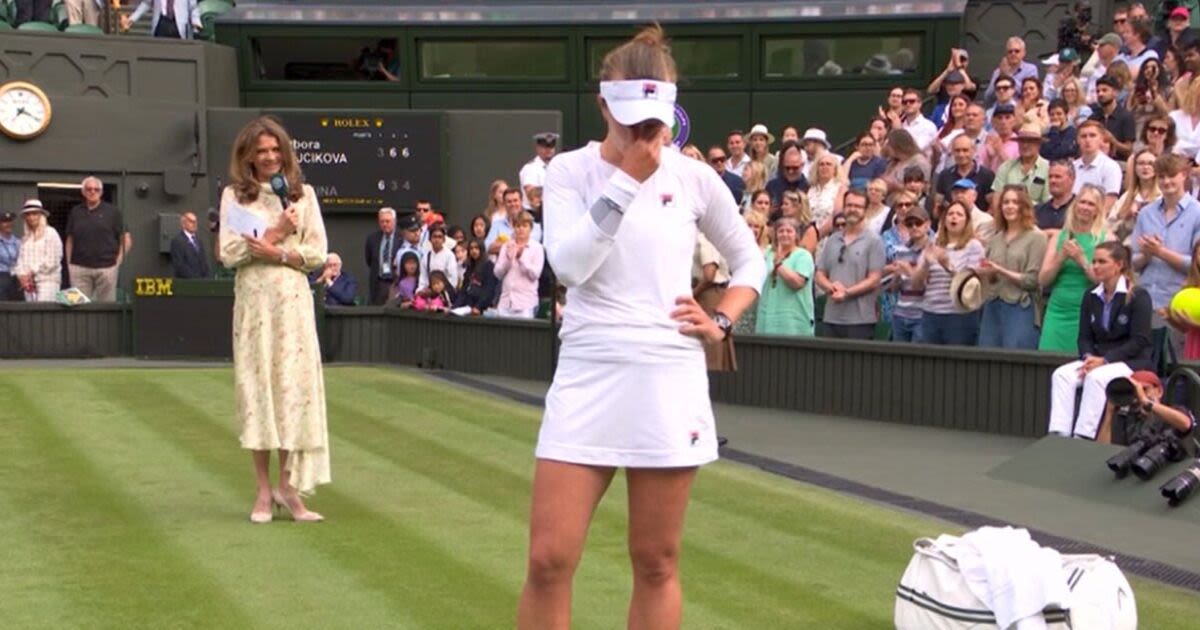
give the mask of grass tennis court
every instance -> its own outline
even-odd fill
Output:
[[[461,390],[419,376],[382,369],[339,367],[326,370],[334,478],[308,504],[329,518],[324,524],[277,523],[253,527],[247,520],[254,489],[249,457],[237,447],[230,370],[0,370],[0,546],[0,624],[5,627],[422,628],[511,628],[523,576],[529,484],[539,411]],[[842,496],[724,461],[705,468],[698,478],[688,520],[683,561],[686,628],[887,628],[891,625],[894,590],[915,538],[955,528]],[[575,628],[623,628],[629,583],[624,537],[624,483],[619,477],[599,511],[576,583]],[[1193,628],[1200,615],[1200,596],[1133,579],[1143,628]]]

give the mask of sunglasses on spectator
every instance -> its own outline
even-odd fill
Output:
[[[905,227],[912,228],[916,228],[924,225],[925,221],[923,219],[915,218],[910,219],[906,219],[903,224]]]
[[[1023,52],[1021,49],[1008,49],[1007,52],[1011,54],[1017,54]]]
[[[1147,126],[1147,133],[1152,133],[1165,134],[1169,131],[1167,127],[1151,126]]]
[[[1010,90],[1014,89],[1014,85],[1004,84],[999,84],[995,87],[997,91],[1004,90]]]
[[[903,99],[902,103],[905,104],[914,104],[918,103],[918,99]]]
[[[1127,22],[1127,18],[1114,18],[1113,23],[1116,24],[1123,24]]]
[[[844,220],[840,220],[833,223],[833,227],[836,229],[841,229],[846,226],[846,222]],[[843,246],[842,252],[839,256],[839,262],[843,262],[842,257],[844,253],[845,247]]]
[[[783,169],[786,172],[794,172],[799,171],[803,168],[800,166],[784,166]]]
[[[895,205],[896,208],[910,208],[915,206],[915,203],[911,202],[897,202]],[[914,181],[920,181],[918,180],[911,180]]]
[[[100,187],[88,186],[90,187],[85,187],[82,189],[86,192],[96,192],[101,190],[101,188]]]
[[[709,158],[709,161],[714,164],[724,162],[727,158],[723,155],[718,156],[713,156]]]

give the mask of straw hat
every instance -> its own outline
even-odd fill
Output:
[[[971,312],[982,308],[983,298],[982,284],[975,271],[970,268],[956,273],[951,282],[950,293],[954,304],[960,311]]]

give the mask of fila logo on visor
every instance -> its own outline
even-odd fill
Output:
[[[648,98],[656,97],[657,93],[657,84],[650,82],[646,82],[648,83],[643,83],[642,89],[643,97]]]

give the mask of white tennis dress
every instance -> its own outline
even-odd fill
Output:
[[[681,323],[670,318],[678,297],[691,294],[691,265],[698,229],[716,246],[732,268],[731,285],[761,289],[766,265],[726,185],[710,166],[664,147],[659,169],[643,184],[603,160],[596,142],[554,158],[549,165],[544,190],[546,252],[560,282],[568,288],[568,303],[564,311],[558,368],[548,395],[536,453],[538,458],[601,466],[646,467],[683,467],[700,465],[717,459],[716,433],[709,394],[703,347],[699,340],[679,333]]]

